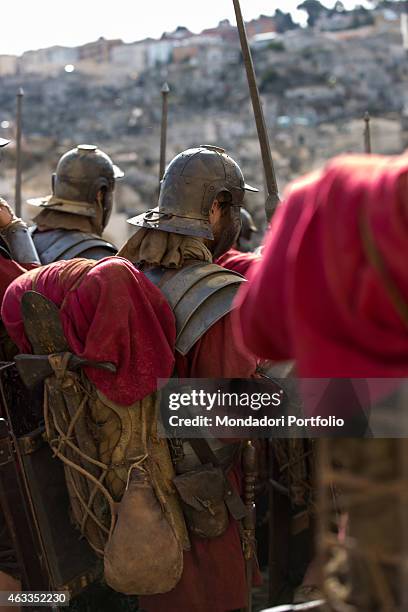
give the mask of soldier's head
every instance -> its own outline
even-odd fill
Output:
[[[51,210],[88,218],[92,221],[92,225],[97,232],[101,234],[108,222],[113,204],[113,193],[116,179],[124,176],[123,172],[113,164],[109,156],[95,146],[85,145],[80,145],[64,154],[58,162],[56,171],[52,176],[52,195],[41,198],[30,199],[27,203],[41,207],[44,210]]]
[[[240,250],[244,252],[250,250],[250,242],[252,238],[253,233],[257,233],[258,231],[251,214],[245,208],[241,208],[241,230],[237,240],[236,246],[238,250]]]
[[[168,166],[161,184],[159,203],[157,207],[129,220],[132,225],[204,239],[215,258],[227,251],[236,241],[241,226],[240,211],[246,191],[259,191],[246,184],[241,170],[236,162],[221,148],[208,145],[203,145],[185,151],[176,156]]]

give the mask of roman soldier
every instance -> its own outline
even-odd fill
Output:
[[[238,288],[244,281],[243,277],[212,263],[235,243],[240,230],[240,212],[245,193],[257,190],[245,183],[243,175],[238,165],[222,148],[206,145],[183,151],[169,163],[162,182],[158,206],[128,221],[139,230],[119,251],[119,255],[130,259],[160,289],[174,313],[176,321],[175,371],[180,378],[249,378],[256,372],[256,359],[247,351],[243,351],[233,332],[231,313],[233,300]],[[164,594],[141,597],[141,604],[148,612],[181,611],[194,610],[198,612],[225,612],[241,608],[246,605],[247,591],[244,561],[237,517],[230,516],[229,528],[222,536],[212,539],[202,539],[191,536],[191,550],[184,553],[184,572],[174,590]],[[236,445],[210,440],[211,450],[230,465],[229,477],[236,491],[240,488],[239,468],[234,460]],[[198,466],[200,462],[190,443],[184,442],[173,456],[176,470],[179,474]]]
[[[52,194],[45,197],[28,199],[28,203],[41,209],[34,219],[35,224],[32,229],[32,236],[42,263],[47,264],[61,259],[66,260],[78,257],[83,257],[98,260],[116,253],[116,247],[102,238],[102,234],[109,220],[113,204],[113,195],[116,179],[123,177],[124,173],[113,164],[109,156],[94,145],[82,144],[64,154],[59,161],[55,172],[52,176]]]
[[[144,610],[227,612],[245,606],[251,573],[244,558],[240,522],[248,514],[239,495],[241,485],[240,444],[212,440],[198,451],[194,441],[165,444],[154,432],[157,380],[176,372],[178,377],[247,378],[255,373],[257,360],[234,339],[231,315],[232,301],[243,278],[212,263],[212,259],[230,248],[240,229],[240,206],[248,187],[238,166],[220,147],[204,146],[179,154],[168,167],[163,182],[158,207],[130,221],[140,229],[122,248],[120,255],[97,263],[82,259],[57,262],[22,276],[8,289],[2,312],[8,331],[23,352],[54,353],[66,350],[66,367],[58,373],[57,361],[47,361],[56,365],[55,375],[47,377],[47,397],[56,399],[62,393],[61,402],[47,402],[47,438],[52,446],[56,440],[49,418],[64,405],[73,407],[73,388],[82,416],[67,413],[64,423],[77,435],[80,454],[76,465],[72,446],[64,450],[64,443],[52,449],[70,472],[67,480],[75,522],[97,554],[104,557],[105,578],[117,591],[144,595],[139,599]],[[222,478],[220,491],[223,521],[214,534],[213,501],[202,505],[209,523],[186,530],[175,491],[176,482],[200,468],[205,471],[210,463]],[[146,541],[143,530],[136,538],[134,529],[150,515],[134,516],[144,504],[126,502],[130,496],[149,493],[143,482],[152,465],[161,467],[150,479],[173,527],[165,539],[166,552],[180,550],[170,575],[150,570],[166,557],[155,548],[163,535],[163,516],[158,523],[159,532]],[[32,322],[46,319],[50,322],[46,345]],[[71,371],[72,360],[89,366],[83,376]],[[83,418],[91,425],[92,440],[84,437]],[[89,487],[78,479],[77,464],[81,475],[93,479]],[[143,588],[134,584],[135,575],[143,577]],[[140,554],[140,538],[144,538],[145,556]],[[198,496],[206,503],[207,490]],[[78,505],[78,491],[83,502]]]

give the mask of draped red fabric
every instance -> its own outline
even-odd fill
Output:
[[[232,248],[213,262],[225,268],[238,273],[245,277],[246,277],[250,269],[254,263],[259,261],[261,257],[251,252],[242,252],[234,248]]]
[[[248,283],[241,287],[237,299],[236,321],[240,324],[245,345],[259,356],[273,360],[296,358],[298,375],[306,377],[405,377],[408,373],[408,329],[386,287],[383,276],[370,261],[362,241],[361,219],[369,227],[375,246],[384,264],[386,277],[396,286],[403,301],[408,305],[408,154],[393,157],[353,155],[335,158],[323,169],[293,184],[289,189],[270,226],[262,261],[251,268]]]
[[[30,352],[31,348],[25,335],[20,306],[21,296],[32,287],[35,279],[35,290],[47,297],[59,307],[64,332],[71,350],[78,356],[92,360],[113,362],[117,368],[116,374],[93,368],[85,368],[89,379],[111,400],[123,405],[129,405],[157,390],[157,379],[171,376],[174,364],[175,323],[170,308],[159,290],[127,260],[115,256],[98,261],[80,259],[61,261],[31,271],[17,278],[7,290],[2,307],[2,318],[9,334],[22,351]]]

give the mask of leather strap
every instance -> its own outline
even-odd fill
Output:
[[[185,441],[189,442],[195,453],[200,461],[203,465],[209,463],[216,467],[222,467],[216,455],[211,448],[208,443],[206,439],[202,438],[190,438]]]

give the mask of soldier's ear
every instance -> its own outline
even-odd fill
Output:
[[[211,206],[210,213],[211,213],[215,214],[221,207],[221,205],[218,199],[214,199]]]
[[[209,220],[210,224],[213,223],[217,222],[221,215],[221,206],[220,202],[216,199],[214,199],[211,206],[209,213]]]

